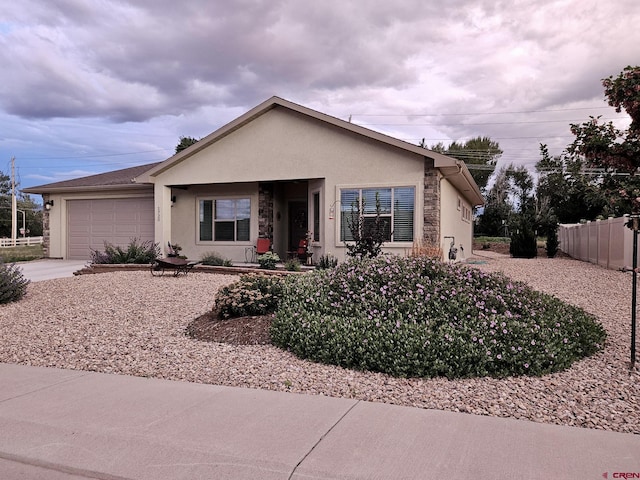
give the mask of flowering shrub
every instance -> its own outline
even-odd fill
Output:
[[[276,270],[276,265],[280,260],[278,254],[274,252],[266,252],[266,253],[258,256],[257,258],[260,268],[270,270]]]
[[[274,312],[281,297],[284,280],[278,275],[262,275],[251,274],[242,275],[238,281],[219,290],[216,299],[214,308],[221,317],[227,318],[254,315],[265,315]]]
[[[592,354],[602,348],[606,333],[596,319],[579,308],[566,304],[551,296],[534,291],[501,275],[485,273],[460,264],[448,264],[424,257],[403,258],[384,256],[374,259],[345,262],[333,270],[319,270],[286,283],[271,331],[271,341],[301,357],[351,368],[384,372],[397,376],[432,377],[436,376],[457,377],[539,375],[567,368],[576,360]]]
[[[25,294],[29,280],[24,278],[21,269],[14,264],[5,264],[0,261],[0,304],[10,303],[11,302],[20,300]]]

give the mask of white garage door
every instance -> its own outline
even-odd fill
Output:
[[[142,241],[154,241],[154,217],[153,212],[154,202],[153,198],[111,199],[71,200],[67,202],[68,222],[68,259],[90,259],[90,249],[103,250],[105,241],[123,247],[128,245],[134,237]]]

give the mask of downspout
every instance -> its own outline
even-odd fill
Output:
[[[447,257],[450,262],[455,261],[457,256],[457,250],[458,250],[455,246],[455,236],[443,236],[443,243],[447,239],[452,239],[449,249]],[[459,171],[452,173],[439,177],[439,183],[443,179],[458,175],[462,172],[462,167],[460,161],[456,159],[456,166]],[[440,205],[440,212],[442,212],[442,209]]]

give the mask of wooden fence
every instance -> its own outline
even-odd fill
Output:
[[[599,220],[582,224],[560,225],[558,232],[560,250],[572,257],[583,261],[587,261],[609,269],[620,269],[624,267],[631,267],[633,252],[633,231],[625,226],[629,218],[619,217],[605,220]]]
[[[43,242],[43,237],[41,236],[39,237],[20,237],[15,239],[15,245],[11,238],[0,238],[0,248],[4,248],[18,246],[28,246],[42,244]]]

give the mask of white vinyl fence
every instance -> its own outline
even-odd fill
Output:
[[[632,266],[633,248],[633,231],[625,226],[628,218],[620,217],[594,221],[583,224],[563,224],[559,226],[558,235],[561,251],[576,259],[593,263],[609,269],[619,269]]]
[[[28,246],[42,244],[43,242],[43,237],[42,236],[38,237],[22,237],[16,238],[15,246]],[[14,245],[12,238],[0,238],[0,248],[13,247]]]

